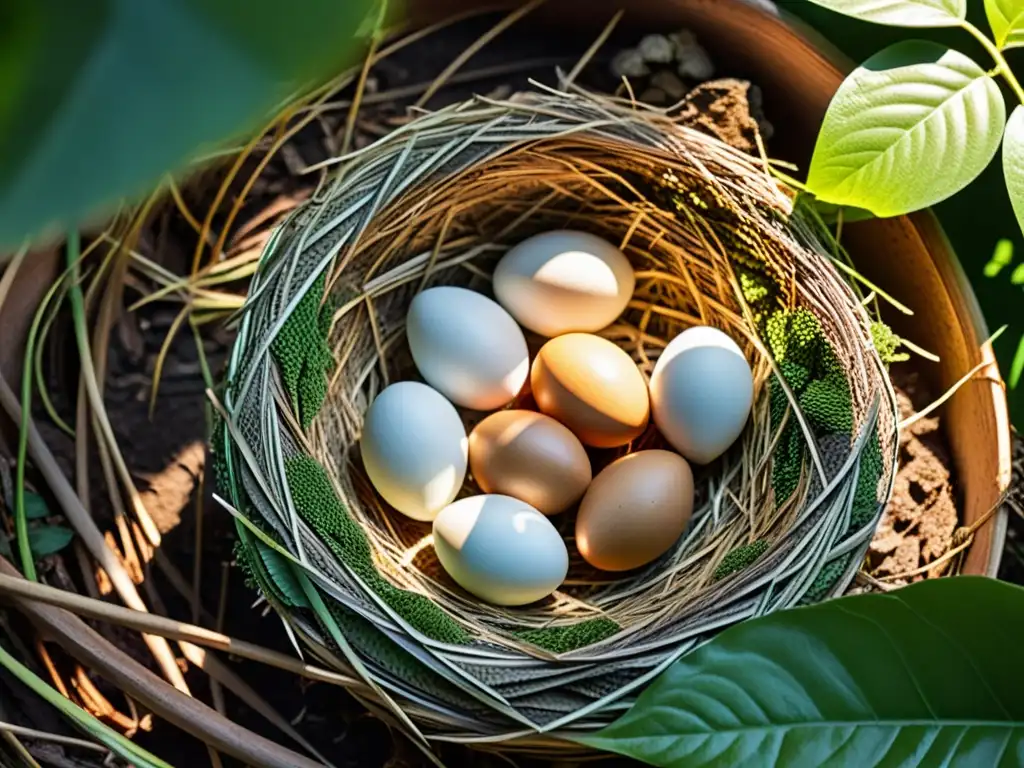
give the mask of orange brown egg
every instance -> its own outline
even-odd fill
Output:
[[[575,539],[579,552],[588,563],[601,570],[617,572],[631,570],[650,563],[672,548],[686,528],[693,511],[694,487],[692,471],[686,460],[673,452],[662,450],[644,450],[624,456],[608,465],[594,478],[581,502],[575,530]]]
[[[584,447],[572,432],[554,419],[537,412],[522,410],[505,410],[491,414],[475,427],[469,437],[469,460],[474,479],[485,493],[507,495],[525,502],[547,516],[566,510],[582,496],[592,478],[591,464]]]
[[[643,433],[648,423],[650,408],[647,382],[628,354],[613,343],[599,336],[580,333],[570,333],[550,340],[540,349],[532,366],[530,379],[533,395],[540,410],[565,425],[587,446],[609,448],[625,445]]]

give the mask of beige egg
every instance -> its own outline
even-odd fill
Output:
[[[565,425],[586,445],[603,448],[625,445],[639,436],[647,426],[649,417],[649,400],[647,382],[627,353],[606,339],[591,334],[573,333],[551,339],[539,350],[531,370],[532,393],[540,410]]]
[[[477,483],[485,493],[507,495],[525,502],[545,515],[556,514],[565,510],[582,496],[592,478],[591,464],[584,447],[570,430],[550,417],[532,411],[520,410],[507,410],[491,414],[474,428],[469,437],[469,460],[472,473]]]
[[[648,564],[672,548],[685,529],[692,514],[694,498],[694,485],[692,471],[686,460],[677,454],[663,450],[646,450],[624,456],[610,464],[595,477],[581,502],[575,530],[576,544],[584,559],[598,569],[616,572],[630,570]]]
[[[513,247],[498,263],[492,276],[496,299],[521,324],[539,334],[551,337],[570,332],[594,332],[609,326],[626,308],[635,287],[635,276],[627,257],[615,245],[589,233],[571,230],[556,230],[533,236]]]

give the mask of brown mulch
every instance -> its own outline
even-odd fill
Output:
[[[941,429],[941,417],[936,415],[919,419],[900,434],[900,464],[891,501],[882,518],[869,549],[868,568],[875,578],[896,577],[896,583],[908,583],[926,578],[926,572],[900,579],[901,574],[906,574],[928,565],[949,551],[958,522],[958,515],[951,456],[945,436]],[[901,419],[906,420],[935,399],[917,370],[904,364],[894,368],[891,376],[896,389]]]

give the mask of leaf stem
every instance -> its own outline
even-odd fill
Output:
[[[992,57],[997,66],[997,70],[1003,77],[1014,92],[1019,101],[1024,105],[1024,89],[1014,74],[999,48],[985,34],[969,21],[963,20],[961,24],[962,28],[975,37]]]

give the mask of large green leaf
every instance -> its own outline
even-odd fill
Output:
[[[907,41],[892,46],[870,58],[844,81],[829,106],[814,150],[807,183],[811,192],[826,202],[864,208],[880,216],[892,216],[924,208],[945,199],[966,186],[989,164],[998,147],[1005,119],[1005,107],[998,85],[971,58],[928,41]]]
[[[1024,105],[1018,105],[1014,110],[1005,128],[1003,140],[1003,169],[1008,193],[1020,227],[1024,231]]]
[[[894,26],[928,28],[955,26],[966,18],[967,8],[967,0],[811,0],[813,3],[846,15],[875,23]]]
[[[71,222],[124,195],[140,192],[169,170],[196,155],[198,148],[251,128],[285,96],[338,68],[352,52],[354,32],[365,17],[370,0],[309,0],[293,7],[270,0],[4,0],[0,21],[0,246],[9,245],[52,224]]]
[[[1024,0],[985,0],[985,11],[997,45],[1001,48],[1005,49],[1024,46]]]
[[[37,557],[44,557],[60,551],[70,544],[74,537],[74,532],[69,528],[57,525],[28,529],[28,540],[32,553]]]
[[[1024,665],[1019,663],[1020,640],[1024,633],[1024,589],[981,577],[961,577],[923,582],[889,594],[848,597],[774,614],[735,626],[667,669],[622,718],[583,742],[594,747],[627,755],[655,765],[685,768],[777,765],[792,768],[827,766],[1017,766],[1024,763]]]

